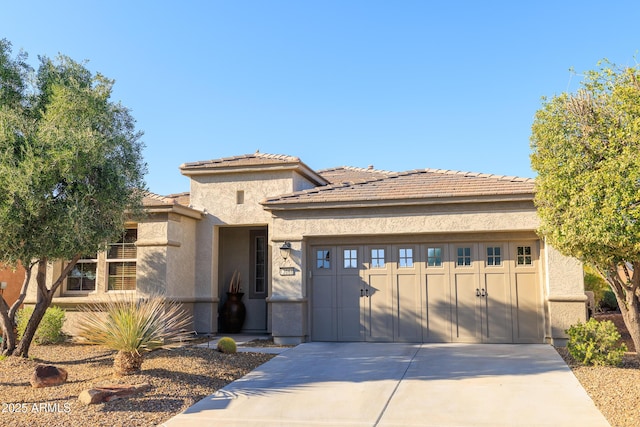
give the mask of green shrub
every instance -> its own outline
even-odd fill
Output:
[[[34,341],[38,344],[50,344],[60,342],[64,340],[64,335],[62,329],[65,319],[65,311],[58,307],[52,306],[47,309],[43,318],[38,327],[34,336]],[[21,339],[34,310],[33,307],[26,307],[19,310],[16,314],[16,318],[18,338]]]
[[[604,293],[602,299],[600,303],[600,307],[604,310],[612,311],[616,311],[619,309],[617,300],[614,293],[611,289],[607,289]]]
[[[617,366],[621,363],[623,355],[627,350],[626,344],[619,342],[621,336],[613,322],[609,321],[610,320],[599,322],[593,318],[585,323],[579,323],[570,327],[566,332],[569,337],[567,348],[572,357],[578,362],[585,365],[610,365]]]
[[[232,338],[228,337],[221,337],[217,344],[217,350],[223,353],[236,353],[237,349],[236,343],[235,342]]]

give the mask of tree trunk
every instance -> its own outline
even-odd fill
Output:
[[[15,335],[13,329],[13,323],[10,318],[8,314],[9,308],[4,298],[0,296],[0,326],[2,327],[2,331],[3,340],[1,349],[0,354],[8,355],[15,347]]]
[[[628,291],[626,297],[626,304],[618,304],[626,327],[635,346],[636,353],[640,358],[640,301],[635,292]]]
[[[37,301],[32,315],[28,322],[27,326],[21,339],[18,345],[11,355],[16,356],[21,356],[27,359],[29,350],[36,331],[47,309],[51,304],[54,294],[59,287],[80,258],[81,254],[77,254],[73,258],[65,267],[62,271],[60,275],[52,285],[50,289],[46,287],[46,268],[48,259],[44,258],[37,261],[37,272],[36,276],[37,290]]]
[[[629,268],[626,264],[620,266],[614,265],[608,266],[607,274],[603,274],[610,286],[616,298],[623,320],[633,342],[635,347],[637,357],[640,358],[640,301],[638,293],[640,282],[640,264],[634,263],[633,268]],[[605,272],[601,270],[601,274]]]
[[[1,353],[5,355],[10,355],[15,350],[17,339],[15,331],[15,317],[18,309],[22,304],[25,298],[35,262],[25,267],[25,276],[19,296],[12,306],[9,308],[5,301],[0,296],[0,325],[3,331],[3,340]]]
[[[33,313],[28,322],[24,332],[17,347],[13,352],[13,356],[21,356],[28,359],[28,353],[36,331],[44,315],[52,300],[53,293],[48,290],[46,286],[46,271],[47,259],[38,260],[36,280],[38,287],[38,298]]]
[[[141,369],[143,358],[142,354],[137,352],[132,352],[120,350],[116,355],[114,359],[113,368],[113,376],[124,376],[133,374],[138,373]]]

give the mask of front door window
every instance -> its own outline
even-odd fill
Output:
[[[266,298],[267,290],[267,240],[266,231],[260,230],[255,230],[250,232],[251,238],[251,274],[250,281],[251,285],[250,292],[250,298]]]

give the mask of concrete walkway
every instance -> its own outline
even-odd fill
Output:
[[[350,343],[307,343],[285,351],[246,376],[202,400],[165,423],[166,427],[223,425],[227,427],[254,426],[377,426],[382,427],[437,426],[441,427],[456,426],[564,426],[603,427],[610,426],[553,347],[545,345]]]

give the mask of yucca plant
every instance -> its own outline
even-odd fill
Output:
[[[191,322],[191,318],[178,303],[166,300],[158,295],[139,299],[132,295],[109,299],[105,302],[93,304],[82,308],[83,314],[80,322],[78,336],[84,343],[99,345],[118,351],[114,360],[113,371],[115,376],[131,375],[140,371],[143,360],[143,354],[158,348],[174,346],[188,338],[191,332],[187,328]]]

